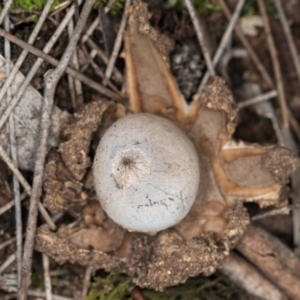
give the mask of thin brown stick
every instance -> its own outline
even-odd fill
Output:
[[[92,49],[95,50],[100,59],[105,63],[108,64],[109,59],[108,58],[104,52],[90,39],[89,38],[86,40],[86,44]],[[119,70],[115,67],[114,66],[113,72],[114,78],[117,82],[122,83],[123,81],[123,76]]]
[[[122,101],[122,97],[113,92],[99,84],[93,81],[79,72],[69,67],[67,67],[65,71],[72,76],[77,79],[81,81],[90,87],[94,89],[112,99],[118,101]],[[33,54],[39,57],[55,66],[59,66],[59,61],[39,50],[30,45],[14,36],[8,33],[4,30],[0,29],[0,36],[4,37],[8,39],[12,42],[26,49]],[[15,101],[22,95],[19,90],[17,94],[13,99],[13,102],[11,106],[7,107],[0,119],[0,129],[2,128],[18,101]]]
[[[44,282],[45,288],[46,300],[53,300],[52,295],[52,287],[50,273],[50,262],[49,257],[45,254],[43,252],[42,257],[43,266],[44,276]]]
[[[15,205],[15,201],[13,200],[11,200],[11,201],[7,203],[1,207],[0,208],[0,216],[4,213],[10,209]],[[22,193],[20,199],[22,202],[25,198],[26,200],[27,194],[27,193]]]
[[[262,229],[252,225],[247,230],[244,236],[237,246],[238,251],[258,268],[263,274],[289,297],[289,298],[294,300],[299,299],[300,291],[300,262],[294,253],[281,242],[281,241]]]
[[[50,125],[50,119],[54,95],[57,84],[64,72],[75,48],[94,3],[94,0],[87,0],[84,5],[80,16],[77,23],[72,37],[56,69],[48,71],[45,77],[45,82],[44,105],[42,110],[41,127],[41,137],[40,144],[38,148],[33,181],[33,185],[30,202],[28,222],[26,232],[26,238],[24,248],[24,252],[22,270],[21,288],[19,294],[20,300],[26,300],[30,283],[31,274],[32,258],[34,239],[37,223],[38,204],[42,191],[42,182],[45,158],[47,151],[47,142]]]
[[[53,65],[58,67],[59,61],[49,55],[38,49],[32,46],[11,34],[0,28],[0,36],[6,38],[15,44],[27,50],[36,56],[41,58],[45,61]],[[64,70],[68,74],[79,80],[91,88],[108,97],[114,100],[118,101],[122,100],[121,96],[111,91],[105,87],[97,83],[76,70],[68,67]],[[2,124],[0,120],[0,129]]]
[[[126,26],[128,17],[127,12],[128,9],[131,3],[131,0],[126,0],[125,4],[122,18],[118,32],[113,49],[112,53],[107,65],[105,72],[105,78],[110,79],[116,61],[122,44],[123,36],[124,31]],[[106,84],[105,79],[102,84]]]
[[[268,16],[266,11],[265,4],[263,0],[257,0],[258,5],[263,21],[266,34],[267,41],[271,57],[275,75],[279,101],[280,109],[281,107],[282,122],[284,128],[288,128],[289,126],[288,118],[289,114],[287,106],[286,99],[283,86],[282,75],[275,43],[273,37],[270,26]]]
[[[69,88],[71,97],[72,105],[74,109],[79,105],[83,104],[83,99],[81,82],[75,79],[75,81],[72,76],[68,75]],[[71,60],[71,67],[72,67],[77,70],[79,69],[79,66],[77,53],[77,49],[76,49],[73,54]],[[71,19],[68,25],[68,31],[69,39],[70,39],[73,33],[74,29],[74,23],[72,19]]]
[[[13,176],[13,185],[15,208],[15,212],[16,234],[16,246],[17,250],[16,251],[17,267],[18,283],[18,287],[20,287],[21,275],[22,251],[22,218],[21,211],[20,188],[20,184],[18,180],[14,174]],[[18,158],[17,157],[17,146],[15,134],[14,118],[12,114],[9,118],[9,128],[10,146],[11,156],[14,163],[17,167]],[[5,63],[6,77],[8,77],[10,73],[11,69],[11,53],[10,42],[7,40],[4,41]],[[10,24],[9,17],[8,14],[5,18],[5,23],[4,25],[6,30],[9,31],[10,29]],[[7,94],[7,104],[11,101],[12,97],[11,88],[9,88]]]
[[[56,29],[52,36],[45,46],[43,50],[45,53],[49,53],[51,49],[63,31],[68,21],[73,15],[75,10],[73,4],[73,10],[72,7],[66,15],[64,19]],[[1,88],[0,93],[0,101],[4,96],[8,88],[11,84],[24,60],[28,52],[25,47],[21,47],[23,48],[21,55],[12,71],[10,75],[6,80]],[[14,102],[15,101],[16,96],[20,98],[23,92],[33,77],[37,70],[40,66],[43,60],[38,59],[34,64],[19,88],[17,94],[14,98]],[[42,26],[43,22],[42,22],[45,18],[50,8],[47,4],[46,6],[41,20],[35,27],[28,41],[29,44],[32,44],[37,36],[41,26]]]
[[[219,61],[225,49],[229,39],[231,36],[236,23],[242,10],[245,0],[239,0],[237,4],[233,15],[226,29],[216,52],[213,58],[213,66],[215,67]],[[206,84],[210,76],[210,72],[206,71],[198,88],[199,93]]]
[[[1,88],[0,93],[0,103],[3,98],[8,88],[11,84],[20,68],[24,61],[28,53],[27,49],[23,49],[12,69],[4,84]],[[32,45],[36,39],[37,36],[47,16],[54,1],[55,0],[49,0],[46,4],[43,10],[39,19],[30,35],[29,39],[28,40],[28,44]]]
[[[242,44],[246,49],[255,66],[264,80],[268,86],[270,88],[274,87],[274,84],[272,79],[265,68],[261,61],[244,35],[242,30],[238,22],[235,26],[235,32]],[[231,20],[232,16],[231,12],[228,7],[225,1],[223,0],[218,0],[221,5],[225,15],[228,20]]]
[[[46,297],[45,293],[38,290],[35,290],[31,289],[29,290],[28,291],[28,296],[34,297],[40,299],[40,298],[44,298]],[[17,287],[9,285],[2,285],[0,288],[2,290],[10,293],[17,292],[19,291]],[[53,300],[73,300],[75,299],[63,296],[53,294],[52,297]]]
[[[91,283],[91,277],[94,270],[95,269],[91,266],[87,266],[89,267],[86,267],[84,279],[83,283],[82,292],[82,299],[85,299],[88,293],[89,288]]]
[[[90,59],[89,62],[91,66],[94,70],[97,75],[101,78],[104,79],[105,77],[105,75],[101,68],[97,65],[93,59],[93,53],[95,53],[95,49],[94,51],[93,49],[90,55]],[[107,86],[111,88],[113,91],[118,92],[118,89],[112,84],[110,80],[107,80]]]
[[[0,267],[0,274],[4,272],[3,271],[13,263],[16,259],[16,253],[13,253],[7,257],[5,261],[4,261]]]
[[[32,191],[30,186],[19,170],[14,164],[1,145],[0,146],[0,156],[1,158],[7,165],[13,173],[16,176],[28,195],[32,195],[31,194]],[[52,220],[48,213],[40,202],[39,203],[39,210],[41,214],[46,222],[50,227],[52,230],[56,230],[56,226]]]
[[[210,54],[209,48],[206,41],[205,40],[205,36],[203,32],[203,29],[199,21],[199,17],[191,1],[192,0],[184,0],[186,6],[193,24],[197,37],[198,41],[204,57],[210,76],[215,76],[216,72],[215,74],[214,66],[213,66]]]
[[[300,83],[300,64],[298,52],[292,35],[288,21],[285,14],[282,6],[282,2],[279,0],[274,0],[275,5],[278,12],[279,13],[280,21],[282,25],[287,41],[292,57],[293,61],[296,71],[299,83]]]
[[[247,107],[261,102],[269,100],[277,96],[278,94],[276,90],[272,90],[264,94],[259,95],[255,97],[242,101],[236,104],[239,109]]]
[[[6,16],[13,1],[14,0],[9,0],[7,1],[6,1],[2,11],[0,15],[0,23],[1,25],[3,21],[5,16]]]
[[[252,265],[236,253],[232,252],[223,266],[221,272],[227,276],[234,282],[245,290],[250,294],[263,300],[282,300],[285,298],[281,291],[268,280]]]
[[[14,242],[16,241],[16,237],[14,237],[0,244],[0,250],[1,250],[8,246]]]

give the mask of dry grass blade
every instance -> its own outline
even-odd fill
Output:
[[[17,265],[18,283],[18,287],[20,287],[21,275],[22,251],[22,219],[21,210],[20,189],[20,185],[15,175],[13,175],[13,185],[15,208],[16,232],[16,238],[17,236],[16,245],[17,249],[16,253]],[[12,160],[17,167],[17,146],[15,134],[14,119],[13,115],[10,115],[9,120],[9,125],[10,149]],[[8,77],[10,73],[11,69],[11,53],[10,42],[6,39],[4,44],[5,48],[4,50],[6,61],[5,65],[6,73],[6,77]],[[10,22],[8,14],[5,18],[5,29],[9,31],[10,27]],[[12,100],[11,92],[11,88],[9,88],[7,92],[6,101],[8,103]]]
[[[0,103],[3,98],[8,88],[11,84],[20,68],[24,61],[28,53],[27,49],[23,49],[16,62],[14,66],[2,87],[0,91]],[[30,36],[28,40],[28,44],[32,45],[36,39],[37,36],[47,16],[54,1],[55,0],[49,0],[46,4],[37,23]],[[5,29],[8,31],[10,30]]]
[[[266,34],[267,41],[271,57],[275,75],[276,79],[276,83],[278,94],[279,101],[283,123],[283,128],[288,128],[289,126],[289,120],[288,122],[289,114],[283,85],[282,76],[282,75],[275,43],[272,34],[268,16],[266,11],[265,4],[263,0],[257,0],[257,1],[259,8],[263,21]]]
[[[216,52],[213,58],[213,66],[215,67],[219,61],[221,57],[224,52],[226,45],[232,34],[232,32],[241,12],[244,4],[246,0],[239,0],[237,4],[233,15],[227,27]],[[199,86],[198,88],[198,92],[200,92],[204,87],[208,81],[210,75],[209,71],[206,71],[205,75],[203,76],[202,81]]]
[[[274,86],[272,79],[265,68],[260,59],[257,55],[248,41],[244,35],[242,30],[239,24],[235,24],[235,32],[237,36],[243,45],[246,49],[257,69],[269,87],[270,88]],[[226,0],[219,0],[219,4],[220,3],[225,14],[228,20],[232,19],[232,15],[225,1]]]
[[[0,23],[1,25],[3,21],[8,12],[11,5],[13,1],[14,0],[9,0],[7,1],[6,1],[2,11],[0,15]]]
[[[50,118],[55,90],[58,82],[65,70],[78,41],[87,19],[94,3],[94,0],[87,0],[84,5],[80,16],[77,23],[72,37],[61,59],[60,63],[54,71],[50,70],[45,77],[45,85],[44,104],[42,112],[41,127],[41,140],[38,148],[33,180],[33,184],[30,202],[28,222],[26,232],[26,238],[24,248],[24,254],[22,268],[22,273],[21,288],[19,294],[20,300],[25,300],[27,297],[28,290],[30,283],[32,260],[33,245],[37,222],[38,203],[42,192],[42,182],[45,158],[47,150],[47,141],[50,124]]]
[[[282,25],[288,44],[292,57],[293,61],[296,71],[299,83],[300,83],[300,64],[298,52],[294,41],[292,35],[290,28],[290,26],[284,12],[281,1],[279,0],[274,0],[275,5],[278,12],[279,13],[280,21]]]
[[[272,90],[264,94],[259,95],[250,99],[248,99],[238,103],[237,105],[239,109],[246,107],[259,103],[265,101],[269,100],[277,96],[278,94],[276,90]]]
[[[197,13],[191,1],[192,0],[185,0],[185,3],[192,21],[198,40],[200,46],[202,50],[202,51],[210,76],[214,76],[215,74],[214,66],[213,66],[210,55],[208,46],[203,33],[203,30],[199,21]]]
[[[68,74],[81,81],[91,88],[112,99],[117,101],[121,101],[122,97],[101,85],[92,80],[81,73],[69,67],[67,67],[65,71]],[[14,36],[2,29],[0,29],[0,36],[9,39],[10,41],[27,50],[38,57],[55,66],[59,66],[59,61],[49,55],[48,55],[25,42]],[[7,120],[7,116],[13,108],[10,108],[6,114],[0,118],[0,129]]]
[[[46,254],[42,254],[42,258],[44,274],[44,280],[45,288],[46,300],[53,300],[52,295],[52,287],[50,273],[50,262],[49,258]]]
[[[122,18],[118,33],[115,42],[112,53],[107,65],[105,72],[105,78],[110,79],[116,61],[119,54],[123,39],[123,35],[127,22],[128,17],[127,15],[127,11],[131,3],[131,0],[126,0],[125,4]],[[106,84],[106,80],[104,80],[102,84]]]

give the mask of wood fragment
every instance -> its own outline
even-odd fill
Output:
[[[257,267],[263,274],[289,297],[294,300],[299,299],[300,291],[300,261],[293,252],[278,239],[262,229],[252,225],[248,229],[243,237],[237,246],[237,250]]]
[[[232,280],[250,294],[263,300],[282,300],[285,298],[281,291],[261,274],[257,269],[236,253],[232,252],[228,258],[227,262],[222,266],[221,272],[228,276]]]

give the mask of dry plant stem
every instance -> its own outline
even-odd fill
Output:
[[[250,294],[260,299],[267,300],[283,300],[284,296],[280,290],[269,281],[256,269],[249,263],[239,255],[233,252],[232,251],[226,262],[223,266],[220,272],[222,272],[238,285],[248,292]]]
[[[8,257],[0,267],[0,274],[3,273],[4,270],[13,263],[16,259],[16,253],[14,253],[9,256]]]
[[[5,162],[10,169],[17,178],[25,190],[28,195],[31,195],[31,188],[30,186],[19,170],[14,164],[12,160],[9,157],[1,145],[0,146],[0,155],[1,159]],[[44,219],[53,231],[54,229],[55,231],[56,227],[48,213],[40,202],[39,203],[39,210]]]
[[[111,8],[116,1],[117,0],[109,0],[105,8],[105,13],[108,13]]]
[[[288,128],[289,124],[288,122],[288,118],[289,114],[287,106],[286,99],[283,86],[282,75],[278,58],[278,55],[272,34],[267,13],[266,10],[265,5],[263,0],[257,0],[258,5],[259,7],[260,13],[262,17],[266,34],[267,40],[268,45],[271,57],[275,75],[276,80],[277,92],[278,90],[279,103],[281,110],[282,119],[284,128]]]
[[[20,189],[20,185],[15,175],[13,175],[13,185],[15,208],[16,238],[17,236],[16,245],[17,270],[18,278],[18,287],[20,287],[21,275],[22,250],[22,221],[21,210]],[[17,153],[17,147],[15,135],[14,120],[14,116],[10,114],[9,121],[9,126],[10,148],[12,160],[17,167],[17,160],[18,162]],[[6,77],[8,77],[10,73],[11,69],[11,53],[10,42],[5,39],[4,44],[5,50],[4,48],[6,62],[5,63]],[[9,32],[10,26],[9,18],[8,14],[5,18],[5,29]],[[11,100],[11,90],[9,87],[6,98],[8,104]]]
[[[0,25],[1,25],[4,19],[8,12],[11,5],[13,1],[14,0],[9,0],[7,1],[6,1],[2,11],[0,15]]]
[[[102,59],[103,62],[107,64],[109,60],[104,52],[89,38],[86,40],[86,44],[92,49],[95,50],[100,59]],[[120,71],[116,68],[114,66],[113,73],[114,77],[116,78],[114,79],[120,83],[124,82],[123,81],[123,76]]]
[[[247,57],[248,54],[246,50],[244,49],[236,48],[232,48],[234,49],[229,49],[229,50],[225,52],[220,61],[219,66],[219,70],[222,76],[226,81],[229,84],[231,84],[229,75],[228,74],[228,64],[231,59],[236,58],[243,58]]]
[[[27,49],[23,49],[16,62],[8,77],[6,79],[0,91],[0,102],[1,102],[8,88],[11,84],[20,68],[26,57],[28,53]],[[55,0],[48,0],[48,1],[43,10],[40,17],[31,34],[28,40],[28,44],[33,44],[45,20],[52,5],[54,1]]]
[[[100,23],[99,18],[95,18],[95,19],[88,29],[86,31],[82,38],[81,42],[84,43],[86,42],[93,33],[96,28],[98,27],[99,23]]]
[[[96,52],[93,52],[94,51],[93,49],[91,54],[90,53],[90,58],[89,62],[92,67],[97,75],[101,78],[104,79],[105,77],[105,75],[102,70],[95,62],[93,59],[93,56],[96,56],[92,54]],[[112,84],[110,80],[106,80],[107,84],[107,86],[109,86],[113,91],[118,92],[118,89]]]
[[[32,259],[34,240],[37,222],[38,203],[42,192],[42,182],[45,158],[47,150],[47,142],[50,124],[50,117],[53,103],[53,99],[56,87],[59,80],[63,74],[75,49],[80,36],[88,17],[94,3],[94,0],[87,0],[84,4],[82,11],[77,23],[72,37],[56,69],[48,71],[45,77],[45,84],[44,103],[42,111],[41,125],[42,123],[40,143],[38,148],[34,173],[33,184],[30,201],[29,214],[26,232],[26,238],[24,248],[24,252],[22,268],[22,276],[20,294],[20,300],[24,300],[27,299],[27,293],[30,283]]]
[[[275,5],[277,10],[279,14],[280,20],[285,34],[288,44],[292,57],[296,71],[299,83],[300,83],[300,64],[298,52],[295,43],[291,32],[290,27],[282,6],[282,2],[279,0],[274,0]]]
[[[6,108],[0,120],[0,130],[6,121],[7,121],[8,117],[15,107],[22,96],[25,90],[36,73],[41,64],[42,64],[43,60],[42,58],[38,58],[35,62],[34,64],[18,89],[12,100]],[[44,54],[45,53],[49,53],[53,46],[64,29],[65,28],[72,17],[75,11],[75,5],[73,5],[68,12],[58,28],[57,28],[52,36],[43,49]]]
[[[45,293],[38,290],[34,290],[30,289],[32,290],[28,290],[28,296],[34,297],[40,299],[40,298],[44,298],[46,297]],[[4,291],[12,293],[14,292],[18,292],[18,288],[14,286],[1,286],[0,289],[4,290]],[[54,300],[75,300],[72,298],[67,297],[56,295],[54,295],[53,293],[52,298]]]
[[[13,200],[12,200],[11,201],[4,205],[0,208],[0,216],[4,213],[10,209],[15,205],[15,201]],[[22,201],[26,198],[27,194],[28,193],[22,193],[20,199]]]
[[[257,96],[246,100],[241,102],[237,103],[237,106],[239,109],[247,107],[261,102],[269,100],[277,96],[278,94],[276,90],[273,90],[268,92]]]
[[[251,220],[254,221],[266,218],[267,217],[277,215],[288,214],[289,212],[300,208],[300,203],[298,203],[296,204],[294,206],[294,204],[277,209],[274,209],[265,213],[260,214],[252,217]]]
[[[214,76],[215,72],[214,67],[212,63],[209,51],[209,48],[205,40],[203,32],[203,28],[201,28],[201,25],[198,18],[199,18],[195,9],[191,1],[192,0],[184,0],[194,27],[195,29],[198,41],[204,57],[208,71],[210,75],[210,76]]]
[[[105,78],[110,79],[116,61],[122,44],[123,37],[123,33],[125,29],[127,22],[128,17],[127,15],[127,11],[131,3],[131,0],[126,0],[125,4],[122,18],[117,36],[115,42],[111,56],[108,62],[107,67],[105,71]],[[103,84],[106,85],[106,81],[104,79]]]
[[[213,66],[215,67],[219,61],[226,47],[226,45],[232,34],[232,32],[241,12],[242,9],[245,2],[245,0],[239,0],[236,6],[235,10],[223,36],[216,52],[213,58]],[[210,75],[209,71],[206,71],[201,83],[200,84],[198,88],[199,93],[206,84],[210,76]]]
[[[75,79],[75,81],[72,76],[68,75],[69,86],[73,108],[75,109],[77,106],[82,104],[83,102],[82,89],[81,82]],[[78,70],[79,68],[78,58],[76,48],[71,59],[71,65],[74,69]],[[68,25],[68,33],[70,39],[72,35],[74,30],[74,23],[72,19],[71,19]]]
[[[82,295],[82,299],[85,299],[88,293],[89,288],[91,283],[91,277],[94,271],[94,268],[92,266],[88,266],[85,271],[84,281],[83,282]]]
[[[77,71],[69,67],[67,67],[65,71],[72,76],[77,79],[86,84],[86,85],[102,94],[106,95],[107,97],[117,101],[121,101],[122,100],[121,96],[113,92],[101,85],[95,82],[89,78]],[[45,53],[39,50],[11,34],[0,28],[0,36],[6,38],[12,42],[23,48],[27,50],[31,53],[41,58],[54,66],[58,66],[59,61]],[[0,119],[0,128],[2,128],[3,124],[1,124],[7,120],[7,118],[2,116]]]
[[[235,27],[235,32],[240,41],[247,51],[254,64],[262,77],[267,84],[269,88],[275,87],[272,79],[265,68],[261,61],[254,51],[252,47],[244,35],[242,30],[239,25],[240,24],[236,24]],[[221,5],[225,15],[226,15],[226,18],[230,21],[232,17],[231,11],[229,9],[225,1],[226,0],[218,0]]]
[[[251,262],[272,282],[289,297],[294,300],[299,299],[300,291],[300,262],[294,253],[281,242],[281,241],[262,229],[251,225],[240,242],[237,246],[238,251]]]
[[[42,257],[42,259],[44,275],[44,282],[45,288],[46,300],[52,300],[52,287],[50,273],[50,262],[49,257],[45,254],[43,252]]]
[[[1,244],[0,245],[0,251],[11,244],[16,241],[16,237],[14,237],[6,241]]]

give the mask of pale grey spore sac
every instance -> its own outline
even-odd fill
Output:
[[[194,146],[185,133],[169,120],[155,115],[140,113],[126,116],[113,124],[106,132],[99,144],[97,149],[93,168],[95,187],[99,200],[104,210],[114,221],[130,231],[149,232],[156,232],[170,227],[176,224],[185,217],[194,202],[198,189],[200,173],[198,156]]]

